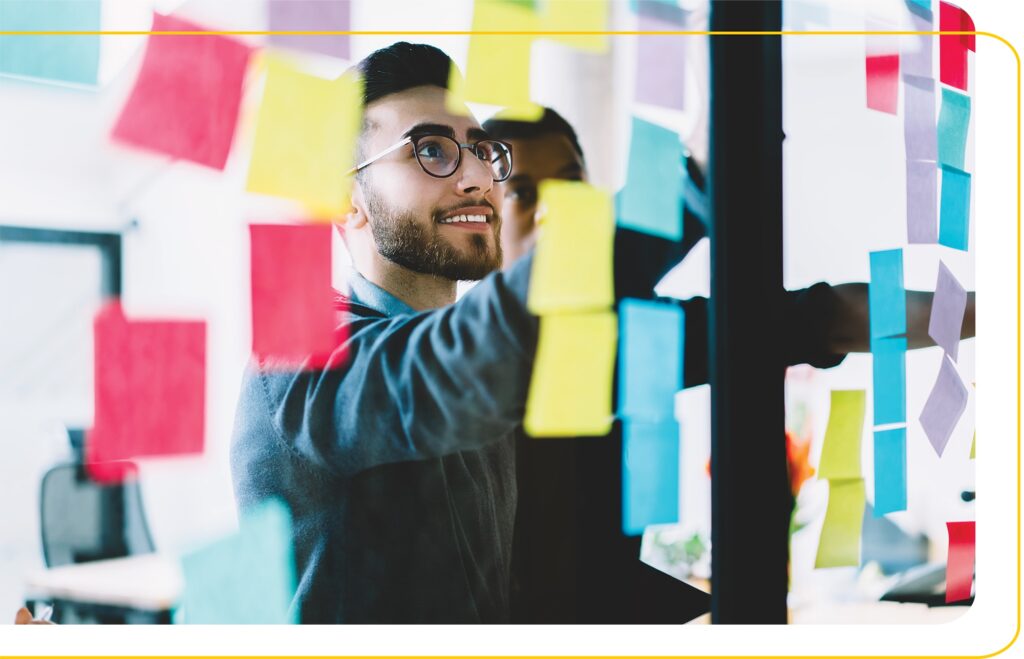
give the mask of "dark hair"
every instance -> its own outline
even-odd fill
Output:
[[[569,123],[559,114],[551,108],[545,108],[542,117],[535,122],[508,119],[502,118],[501,112],[483,123],[483,129],[496,139],[530,139],[550,134],[560,134],[566,137],[582,160],[584,156],[575,131]]]
[[[451,60],[441,49],[425,44],[414,44],[406,42],[398,42],[373,52],[360,61],[355,67],[364,82],[363,99],[364,106],[386,96],[419,86],[428,85],[447,88],[451,67]]]

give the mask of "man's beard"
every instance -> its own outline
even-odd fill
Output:
[[[432,216],[430,226],[423,226],[413,214],[396,212],[385,204],[377,194],[366,186],[365,193],[370,219],[369,224],[379,253],[385,258],[401,266],[418,273],[437,276],[454,281],[475,281],[500,268],[502,263],[502,248],[495,231],[490,234],[469,234],[470,254],[464,254],[440,235],[436,218]],[[491,226],[500,226],[500,218],[496,212],[491,221]],[[493,250],[488,243],[489,239],[493,241]]]

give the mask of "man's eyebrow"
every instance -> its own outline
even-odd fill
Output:
[[[582,175],[583,167],[577,162],[571,162],[564,165],[558,172],[559,176]]]
[[[474,141],[485,140],[493,139],[489,133],[481,128],[474,127],[467,129],[467,138]]]
[[[533,182],[530,176],[526,174],[521,173],[510,177],[507,182],[511,184],[512,183],[527,182]]]
[[[448,136],[454,139],[455,135],[454,129],[450,126],[442,124],[430,123],[421,123],[413,126],[403,134],[402,138],[427,134]]]

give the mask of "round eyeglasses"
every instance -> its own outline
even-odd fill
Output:
[[[454,174],[461,164],[462,150],[467,149],[487,166],[494,181],[501,182],[508,179],[512,170],[512,161],[511,146],[501,141],[488,139],[466,144],[461,143],[449,136],[425,134],[407,137],[350,170],[350,174],[360,171],[381,158],[408,144],[412,144],[414,155],[424,172],[435,178],[445,178]]]

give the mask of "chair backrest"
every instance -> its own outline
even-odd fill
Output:
[[[154,548],[143,510],[136,468],[132,464],[124,481],[112,484],[98,483],[90,478],[83,465],[71,463],[54,466],[42,477],[40,521],[44,557],[48,567],[99,560],[153,552]]]

